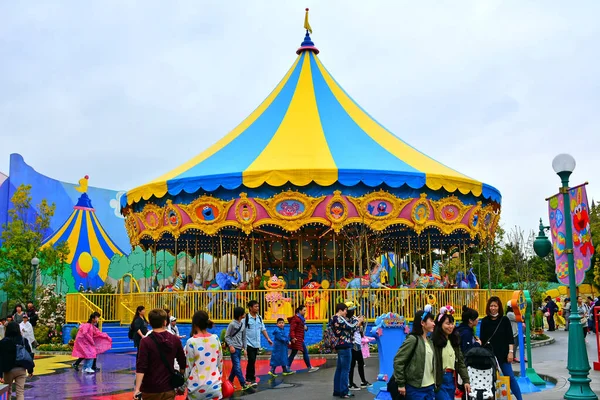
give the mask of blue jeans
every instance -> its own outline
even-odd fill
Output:
[[[346,348],[342,349],[337,349],[337,361],[335,373],[334,378],[334,389],[333,396],[343,396],[348,394],[349,390],[349,375],[351,360],[351,348]]]
[[[312,368],[311,364],[308,350],[306,345],[303,341],[303,350],[302,348],[303,358],[305,363],[308,369]],[[288,359],[288,367],[291,368],[292,363],[294,359],[298,352],[298,350],[294,349],[292,349]]]
[[[407,384],[405,388],[406,388],[406,399],[415,400],[435,400],[434,384],[427,387],[420,388],[416,388],[412,386]]]
[[[435,400],[455,400],[455,390],[456,390],[454,378],[454,372],[445,372],[443,376],[443,380],[439,391],[435,393]]]
[[[511,363],[500,363],[500,367],[503,375],[509,377],[510,381],[511,391],[517,400],[523,400],[520,388],[514,375]]]
[[[83,363],[84,370],[85,369],[92,368],[93,363],[94,359],[85,359]]]
[[[233,382],[236,376],[243,387],[246,383],[242,372],[241,365],[241,349],[235,349],[235,352],[231,354],[232,368],[231,372],[229,376],[229,381]]]

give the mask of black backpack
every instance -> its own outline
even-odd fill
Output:
[[[132,322],[130,325],[128,333],[128,338],[131,340],[133,340],[135,332],[133,327],[134,323]]]
[[[249,328],[249,313],[246,313],[245,320],[246,329]],[[259,313],[258,316],[257,314],[259,323],[262,323],[262,318]]]

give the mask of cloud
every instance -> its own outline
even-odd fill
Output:
[[[544,198],[554,193],[560,183],[550,167],[553,155],[567,150],[579,162],[572,179],[574,183],[590,180],[589,194],[600,201],[600,186],[593,179],[599,169],[596,153],[600,146],[600,77],[600,58],[597,49],[599,3],[589,0],[575,6],[559,3],[515,3],[499,1],[436,2],[430,6],[422,3],[337,1],[321,2],[208,2],[110,1],[94,4],[59,1],[38,3],[5,2],[0,5],[0,141],[0,170],[8,172],[8,155],[13,152],[21,153],[36,169],[52,177],[75,182],[85,170],[101,187],[130,188],[143,184],[193,157],[232,129],[266,97],[294,61],[302,37],[303,7],[311,7],[312,38],[321,51],[320,58],[336,79],[362,107],[402,139],[445,164],[500,189],[503,194],[503,224],[534,228],[540,216],[547,220]]]

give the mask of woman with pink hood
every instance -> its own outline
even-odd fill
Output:
[[[93,360],[97,357],[97,355],[105,352],[111,348],[112,344],[112,340],[107,334],[102,332],[95,326],[100,318],[99,312],[95,312],[90,315],[88,322],[81,325],[76,337],[72,354],[73,357],[81,358],[85,359],[84,364],[84,372],[92,374],[96,371],[91,368]]]

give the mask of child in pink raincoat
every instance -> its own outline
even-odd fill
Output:
[[[110,349],[112,345],[112,339],[105,333],[101,332],[95,325],[101,316],[97,311],[91,314],[87,323],[81,325],[76,337],[72,354],[73,357],[81,358],[85,359],[84,364],[84,372],[89,373],[95,373],[94,369],[91,368],[93,360],[100,354]]]

